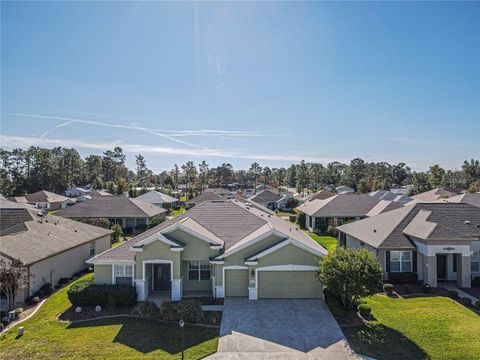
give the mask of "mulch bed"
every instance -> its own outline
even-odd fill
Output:
[[[344,316],[340,317],[336,317],[336,319],[340,327],[348,327],[357,326],[365,324],[365,320],[359,315],[357,311],[351,310],[346,312]]]
[[[223,298],[203,297],[187,297],[183,299],[186,300],[193,300],[197,301],[202,305],[224,305],[224,300]]]
[[[71,322],[81,320],[96,319],[94,318],[115,315],[123,315],[130,314],[135,306],[113,307],[106,307],[102,308],[102,311],[98,312],[95,311],[95,307],[82,307],[82,313],[75,313],[75,307],[71,306],[65,311],[59,315],[57,319],[61,321],[66,321]]]

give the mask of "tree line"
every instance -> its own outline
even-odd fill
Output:
[[[90,185],[95,189],[105,189],[110,192],[121,194],[129,191],[135,195],[136,189],[144,189],[152,187],[174,190],[182,184],[191,195],[200,192],[207,187],[226,187],[234,182],[241,188],[255,187],[260,184],[266,184],[279,188],[295,188],[302,193],[317,191],[328,185],[345,185],[363,193],[409,184],[413,185],[412,194],[426,191],[439,186],[472,191],[480,191],[480,160],[465,160],[459,169],[445,170],[437,164],[433,165],[426,171],[414,172],[405,163],[391,164],[384,162],[367,162],[359,158],[351,160],[349,164],[331,162],[325,165],[318,163],[301,162],[287,167],[276,167],[262,166],[256,161],[247,169],[235,170],[229,162],[212,167],[205,161],[195,164],[192,160],[180,165],[175,164],[173,169],[155,173],[147,167],[145,158],[140,154],[136,155],[136,165],[134,171],[125,166],[126,156],[120,146],[106,151],[101,155],[89,155],[84,158],[73,148],[56,147],[52,149],[31,147],[27,149],[16,148],[10,151],[0,148],[0,192],[6,196],[17,196],[44,190],[60,193],[71,187]]]

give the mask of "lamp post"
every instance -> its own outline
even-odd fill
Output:
[[[181,329],[181,359],[184,360],[184,336],[183,329],[185,324],[182,318],[181,320],[180,318],[179,325]]]

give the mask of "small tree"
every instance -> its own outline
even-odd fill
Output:
[[[154,227],[164,222],[164,219],[159,218],[161,217],[156,216],[151,219],[148,226],[149,229]]]
[[[8,309],[11,310],[15,308],[17,291],[22,288],[26,288],[29,283],[29,277],[28,272],[26,266],[18,261],[6,262],[8,261],[4,259],[0,259],[0,291],[5,294],[8,300]]]
[[[364,249],[356,249],[354,250],[341,248],[337,248],[336,250],[320,260],[319,278],[323,285],[335,296],[341,301],[343,308],[347,310],[358,304],[361,298],[375,294],[382,284],[383,272],[374,254]]]
[[[298,222],[298,224],[301,229],[305,229],[306,225],[306,215],[304,213],[300,213],[298,216],[297,224]]]
[[[122,228],[120,224],[114,224],[111,228],[112,232],[113,230],[112,239],[113,241],[117,241],[123,236],[123,232]]]

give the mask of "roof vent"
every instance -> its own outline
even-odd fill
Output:
[[[376,233],[376,229],[373,229],[373,232]]]
[[[463,222],[465,223],[463,224],[469,225],[472,223],[468,220],[467,220]]]

